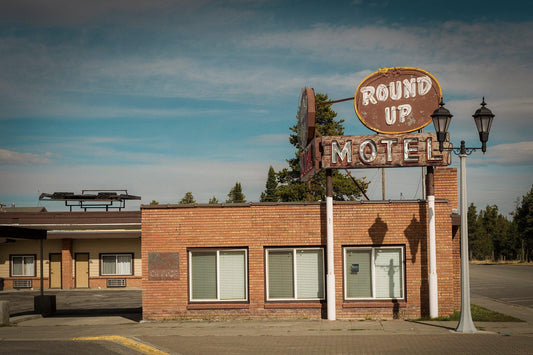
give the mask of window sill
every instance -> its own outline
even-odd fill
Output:
[[[343,308],[392,308],[397,305],[401,308],[406,308],[406,300],[399,300],[395,302],[389,301],[384,301],[380,300],[378,301],[373,301],[365,300],[363,301],[344,301],[342,305]]]
[[[249,303],[192,303],[187,305],[187,310],[203,310],[224,309],[249,309]]]
[[[267,309],[282,309],[305,308],[309,308],[307,309],[316,308],[322,308],[323,306],[322,302],[318,301],[305,302],[299,301],[287,301],[287,302],[280,303],[282,302],[269,303],[265,303],[264,308]]]

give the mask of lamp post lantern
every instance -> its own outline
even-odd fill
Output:
[[[482,146],[481,148],[477,148],[466,147],[463,139],[459,148],[446,148],[460,157],[460,202],[461,224],[461,314],[456,331],[464,333],[475,333],[477,330],[472,320],[470,306],[470,291],[468,253],[468,232],[467,209],[466,184],[466,157],[476,150],[481,149],[485,154],[486,150],[486,144],[494,115],[490,109],[486,108],[484,97],[480,107],[473,116],[479,135]],[[448,110],[444,108],[444,103],[441,99],[440,107],[435,110],[431,116],[435,127],[439,144],[439,151],[444,151],[443,142],[445,141],[449,124],[453,116]]]

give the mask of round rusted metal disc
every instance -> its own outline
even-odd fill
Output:
[[[355,93],[354,104],[356,114],[363,124],[373,131],[383,133],[406,133],[418,130],[426,126],[432,121],[431,115],[438,106],[442,95],[440,84],[430,73],[421,69],[408,67],[382,68],[365,78],[359,85]]]
[[[315,96],[313,88],[303,88],[301,92],[299,103],[298,120],[298,140],[301,147],[305,148],[308,144],[315,136]]]

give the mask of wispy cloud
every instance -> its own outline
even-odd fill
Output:
[[[487,160],[491,163],[502,165],[507,165],[531,167],[533,164],[533,141],[527,141],[525,142],[521,142],[495,145],[490,147],[486,154],[487,156]]]
[[[4,149],[0,149],[0,164],[48,164],[52,162],[53,153],[40,154],[28,153],[22,153],[8,150]]]

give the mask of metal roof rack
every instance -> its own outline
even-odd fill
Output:
[[[72,192],[55,192],[51,194],[47,193],[43,193],[39,196],[39,200],[52,201],[65,201],[65,206],[69,207],[72,213],[72,207],[77,207],[87,211],[87,209],[94,209],[103,208],[107,211],[110,209],[118,209],[120,212],[125,206],[125,200],[141,200],[141,196],[129,195],[127,190],[82,190],[81,194],[76,194]],[[116,202],[120,205],[115,205]]]

